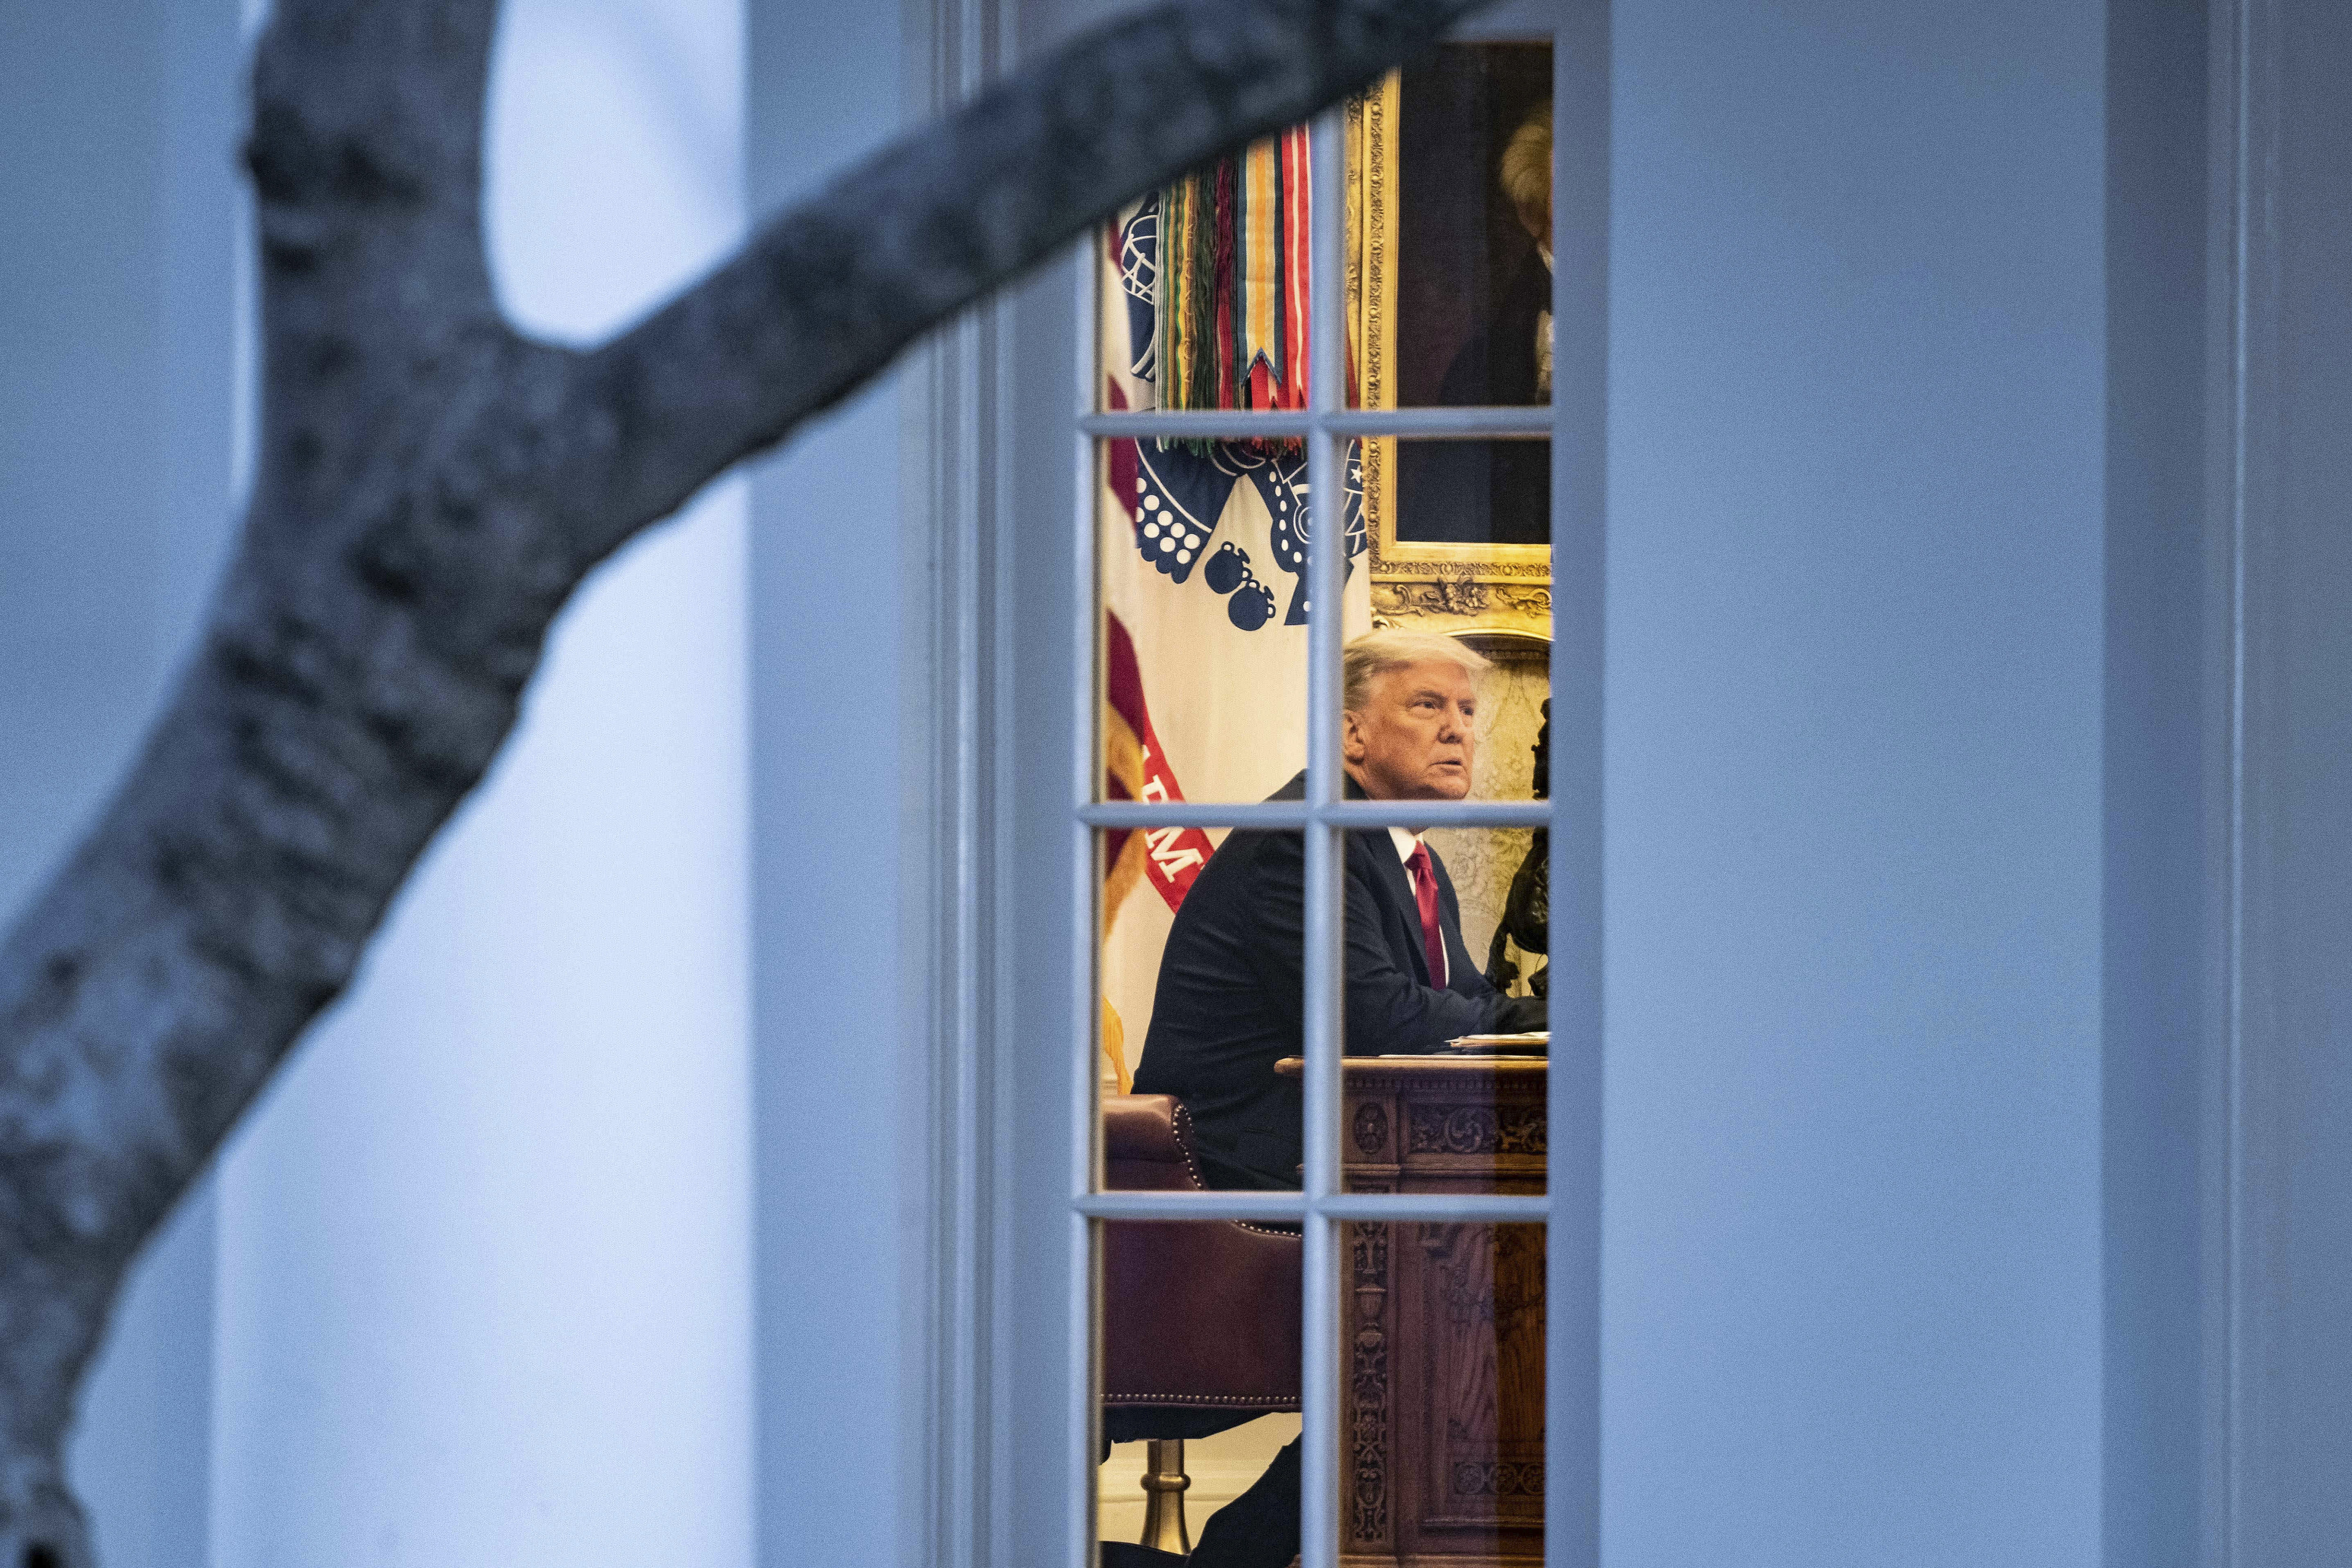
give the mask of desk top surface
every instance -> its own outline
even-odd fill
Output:
[[[1471,1077],[1521,1077],[1544,1075],[1548,1069],[1547,1058],[1528,1056],[1473,1056],[1444,1054],[1407,1056],[1352,1056],[1343,1060],[1343,1072],[1349,1080],[1408,1075],[1425,1076],[1436,1071]],[[1304,1058],[1290,1057],[1278,1060],[1275,1070],[1282,1076],[1297,1077],[1303,1072]]]

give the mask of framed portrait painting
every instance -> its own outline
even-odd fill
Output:
[[[1356,407],[1540,406],[1551,402],[1551,105],[1554,47],[1548,40],[1449,44],[1349,104],[1349,282]],[[1443,623],[1449,630],[1549,636],[1550,602],[1550,444],[1546,439],[1390,439],[1365,440],[1360,452],[1375,615]]]

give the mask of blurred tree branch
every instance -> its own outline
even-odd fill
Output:
[[[509,736],[551,621],[593,566],[719,475],[871,379],[915,339],[1183,168],[1322,109],[1432,42],[1474,0],[1203,0],[1149,11],[1078,39],[936,125],[906,137],[767,225],[735,258],[610,343],[577,352],[524,340],[502,319],[491,288],[481,231],[481,128],[497,0],[281,0],[255,55],[248,166],[258,200],[264,372],[258,472],[238,548],[195,653],[103,816],[0,944],[0,1568],[86,1568],[94,1559],[60,1459],[79,1385],[130,1264],[310,1022],[347,986],[391,898]]]

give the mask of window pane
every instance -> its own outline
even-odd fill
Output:
[[[1300,1433],[1300,1418],[1296,1413],[1255,1416],[1231,1428],[1181,1442],[1181,1448],[1140,1438],[1114,1445],[1098,1475],[1098,1518],[1102,1541],[1153,1545],[1175,1554],[1185,1551],[1220,1512],[1258,1482]],[[1238,1519],[1228,1519],[1216,1533],[1228,1533],[1238,1528]],[[1115,1414],[1108,1418],[1115,1428],[1129,1420]],[[1155,1514],[1153,1498],[1162,1499]]]
[[[1551,448],[1546,439],[1402,440],[1385,438],[1362,441],[1357,470],[1370,569],[1372,606],[1380,619],[1438,618],[1446,629],[1517,630],[1549,637]]]
[[[1546,999],[1549,991],[1549,835],[1544,830],[1433,828],[1420,835],[1454,900],[1444,917],[1457,920],[1460,938],[1480,977],[1504,996]],[[1523,788],[1515,798],[1527,798]]]
[[[1097,1475],[1099,1538],[1180,1553],[1196,1545],[1208,1553],[1264,1551],[1267,1562],[1286,1562],[1297,1548],[1300,1500],[1296,1440],[1300,1432],[1302,1242],[1295,1228],[1231,1221],[1112,1222],[1099,1227],[1103,1291],[1100,1306],[1103,1462]]]
[[[1309,493],[1303,443],[1158,441],[1106,440],[1097,446],[1099,716],[1097,799],[1255,803],[1290,786],[1305,768],[1307,626],[1314,608],[1307,591],[1306,551],[1321,513]],[[1351,569],[1339,611],[1350,633],[1370,626],[1371,592],[1365,572]],[[1356,555],[1364,549],[1360,493],[1343,494],[1340,513]]]
[[[1349,1192],[1538,1195],[1546,1188],[1548,1158],[1547,1063],[1540,1043],[1499,1037],[1486,1045],[1416,1055],[1351,1058],[1344,1067],[1341,1153],[1344,1187]]]
[[[1296,831],[1140,829],[1101,832],[1103,879],[1101,962],[1105,1180],[1109,1190],[1297,1189],[1302,1130],[1299,1081],[1276,1066],[1300,1051],[1303,938],[1299,923],[1304,836]]]
[[[1349,105],[1349,235],[1351,249],[1350,336],[1356,354],[1349,402],[1361,407],[1538,405],[1551,401],[1553,49],[1549,41],[1445,45]]]
[[[1354,779],[1349,792],[1371,798],[1525,801],[1548,798],[1550,768],[1549,588],[1539,581],[1527,584],[1528,598],[1546,612],[1517,617],[1517,626],[1496,626],[1504,615],[1436,606],[1414,614],[1415,600],[1406,594],[1382,595],[1394,607],[1376,633],[1356,645],[1362,659],[1357,691],[1342,689],[1338,706],[1342,764]],[[1460,606],[1475,584],[1455,584],[1445,590]],[[1433,839],[1443,853],[1452,839]]]
[[[1205,165],[1130,204],[1105,229],[1101,253],[1098,407],[1105,412],[1141,410],[1297,412],[1307,408],[1311,232],[1310,132],[1301,125]]]
[[[1339,1510],[1342,1560],[1534,1565],[1543,1562],[1545,1242],[1542,1227],[1350,1223],[1339,1251],[1343,1398]]]
[[[1490,561],[1522,561],[1542,568],[1547,581],[1550,537],[1551,444],[1539,438],[1483,441],[1432,440],[1376,442],[1367,465],[1375,489],[1368,508],[1384,562],[1446,566],[1457,563],[1497,580]]]

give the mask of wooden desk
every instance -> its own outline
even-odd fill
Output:
[[[1544,1244],[1538,1227],[1352,1223],[1347,1249],[1351,1288],[1342,1293],[1342,1342],[1345,1351],[1342,1561],[1351,1568],[1539,1568],[1542,1559]],[[1342,1151],[1349,1191],[1542,1193],[1546,1188],[1548,1064],[1540,1058],[1348,1058],[1343,1070]],[[1276,1070],[1295,1075],[1302,1064],[1290,1058]]]

